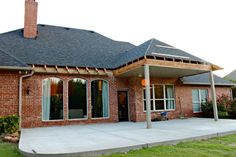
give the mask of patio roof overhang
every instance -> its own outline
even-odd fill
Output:
[[[210,64],[193,63],[189,62],[190,63],[184,62],[179,62],[164,60],[160,60],[145,58],[140,60],[133,62],[132,63],[119,68],[113,71],[114,75],[118,77],[131,77],[135,76],[138,77],[143,77],[144,75],[144,70],[143,66],[146,64],[150,66],[150,75],[151,77],[170,78],[177,78],[185,76],[189,76],[203,73],[222,69],[222,68],[216,65]]]

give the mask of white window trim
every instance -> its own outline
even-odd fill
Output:
[[[206,103],[205,102],[200,100],[202,100],[201,96],[202,98],[201,94],[201,90],[203,90],[207,91],[207,99],[208,97],[208,90],[206,89],[194,89],[191,91],[196,90],[198,91],[198,100],[200,101],[193,101],[192,99],[192,105],[195,104],[199,104],[200,108],[200,111],[194,111],[194,110],[193,108],[193,113],[201,113],[202,111],[202,103]]]
[[[176,109],[175,93],[175,91],[174,84],[151,84],[150,86],[151,90],[152,88],[153,98],[150,98],[150,101],[153,101],[153,110],[151,110],[151,112],[155,112],[168,111],[175,111]],[[160,99],[161,98],[157,99],[155,97],[155,85],[161,85],[163,86],[164,98]],[[173,87],[173,97],[175,98],[166,98],[166,92],[165,87],[168,86],[168,85]],[[156,108],[155,101],[157,100],[163,100],[164,102],[164,109],[160,110],[156,110]],[[166,100],[173,100],[174,102],[174,109],[166,109]],[[142,101],[143,107],[143,112],[146,112],[145,107],[144,101],[146,101],[146,99],[144,99],[144,94],[143,90],[146,88],[144,87],[142,91],[142,95],[143,103]]]
[[[90,108],[91,112],[91,120],[97,120],[110,119],[110,100],[109,96],[110,92],[110,83],[109,85],[110,82],[109,81],[104,79],[101,79],[97,78],[99,79],[94,79],[90,81],[90,98],[91,96],[90,101],[91,103],[90,104],[91,110]],[[92,89],[91,91],[92,86],[92,82],[95,81],[96,81],[99,80],[106,81],[108,84],[108,117],[94,117],[96,118],[92,117],[92,94],[91,93]]]
[[[41,114],[41,118],[42,122],[56,122],[65,121],[64,112],[64,87],[65,89],[64,84],[64,80],[59,77],[48,77],[43,79],[42,78],[41,87],[42,87],[41,90],[42,95],[41,102],[42,100],[41,104],[42,108],[41,106],[42,111]],[[62,119],[50,120],[44,120],[43,117],[43,81],[47,79],[51,79],[49,78],[56,78],[62,80],[63,84],[63,90],[62,88],[63,94],[63,114],[61,115],[63,115]]]
[[[88,120],[88,81],[86,79],[79,77],[75,77],[70,79],[67,81],[67,113],[66,117],[68,121],[74,121],[78,120],[76,121],[81,120]],[[85,118],[74,118],[70,119],[69,116],[69,82],[74,79],[80,79],[85,80],[86,84],[86,102],[87,114]]]

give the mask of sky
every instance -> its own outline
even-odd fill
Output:
[[[38,23],[52,25],[83,29],[92,30],[118,41],[126,41],[138,45],[152,38],[157,39],[201,58],[225,69],[213,73],[223,77],[232,71],[236,68],[236,1],[234,0],[36,0],[39,2]],[[24,0],[0,0],[0,33],[11,31],[16,29],[23,28],[24,20]]]

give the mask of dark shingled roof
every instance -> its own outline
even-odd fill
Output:
[[[183,77],[181,80],[183,84],[198,85],[210,85],[209,77],[209,73],[205,73],[196,75],[193,76]],[[216,75],[214,75],[214,77],[215,85],[222,86],[235,86],[235,84]]]
[[[132,48],[136,46],[126,42],[120,42],[112,40],[97,33],[92,31],[60,27],[44,25],[38,25],[39,36],[35,39],[24,39],[22,33],[22,29],[3,34],[0,35],[0,48],[6,51],[12,55],[29,64],[47,65],[70,66],[88,67],[107,68],[114,68],[112,58],[114,58],[113,56]]]
[[[224,77],[224,78],[232,80],[236,80],[236,69],[230,73]]]
[[[160,41],[155,39],[151,39],[140,45],[123,53],[120,53],[119,56],[116,61],[115,64],[117,66],[127,63],[145,56],[152,56],[169,58],[182,59],[184,59],[199,62],[207,64],[209,64],[209,63],[195,56],[176,48]]]
[[[12,56],[9,54],[5,52],[0,50],[0,66],[3,67],[27,67],[29,66],[18,59],[13,56]]]
[[[38,25],[39,36],[35,39],[27,39],[23,38],[23,31],[21,29],[6,33],[0,35],[0,48],[12,56],[28,64],[43,65],[73,66],[84,67],[90,67],[114,69],[127,63],[145,56],[150,56],[167,55],[167,57],[174,58],[185,57],[190,60],[207,63],[205,61],[192,55],[155,39],[152,39],[138,46],[136,46],[126,42],[115,41],[99,34],[93,31],[60,27],[44,25]]]

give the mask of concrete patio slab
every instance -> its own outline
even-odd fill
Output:
[[[154,122],[152,123],[153,127],[152,129],[145,129],[147,123],[143,122],[135,123],[129,122],[102,124],[96,124],[72,126],[49,127],[45,128],[22,129],[19,147],[20,151],[26,156],[96,156],[118,152],[125,152],[132,149],[136,149],[163,144],[174,144],[182,141],[207,138],[217,136],[224,134],[236,133],[236,120],[220,120],[216,122],[212,119],[194,118],[189,119]]]

